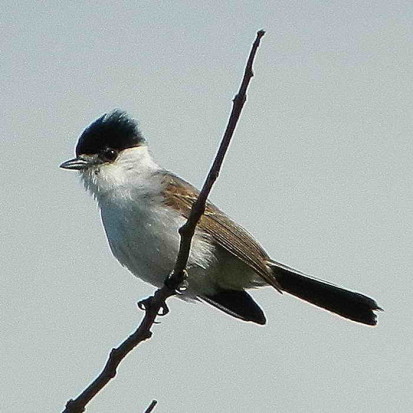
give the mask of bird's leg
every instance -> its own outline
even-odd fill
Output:
[[[151,306],[154,299],[154,297],[152,296],[138,302],[137,304],[138,308],[144,311],[147,311]],[[164,316],[168,314],[169,313],[169,309],[166,303],[164,302],[161,306],[159,311],[157,315],[160,316]]]
[[[183,294],[188,287],[189,284],[187,280],[188,276],[187,271],[185,270],[177,275],[173,272],[167,276],[164,283],[167,288],[171,290],[175,294]],[[154,295],[138,302],[137,304],[138,308],[144,311],[148,311],[152,305],[154,299]],[[166,303],[163,302],[158,313],[158,316],[164,316],[169,313],[169,309]]]
[[[189,284],[187,280],[188,278],[188,274],[186,270],[185,270],[180,273],[177,274],[173,272],[169,274],[164,283],[169,289],[174,291],[177,294],[183,294],[187,288],[188,288]]]

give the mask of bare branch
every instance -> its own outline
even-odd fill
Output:
[[[155,400],[154,399],[145,411],[144,413],[151,413],[154,409],[157,404],[157,401]]]
[[[63,413],[83,413],[87,404],[110,380],[116,376],[117,368],[126,355],[139,344],[152,336],[151,329],[158,315],[167,313],[166,299],[175,294],[177,289],[184,279],[185,268],[188,260],[192,239],[196,226],[205,210],[205,205],[212,187],[218,176],[226,153],[246,99],[246,92],[253,74],[252,68],[254,59],[261,39],[266,32],[258,31],[247,62],[242,82],[238,93],[234,98],[232,111],[222,140],[215,159],[196,202],[193,205],[187,221],[179,230],[181,236],[180,247],[175,266],[171,274],[165,281],[165,285],[156,291],[153,296],[143,301],[139,305],[145,309],[145,315],[137,330],[124,341],[119,347],[112,349],[108,359],[102,371],[96,379],[74,400],[69,400]],[[155,400],[148,408],[149,413],[157,405]]]
[[[177,260],[172,274],[170,280],[176,277],[178,281],[183,279],[183,272],[186,267],[189,255],[192,238],[195,231],[196,226],[204,212],[207,199],[214,183],[218,177],[225,156],[241,113],[243,106],[246,101],[246,92],[251,79],[253,76],[253,72],[252,68],[255,55],[265,31],[258,31],[250,53],[244,73],[243,79],[238,93],[233,100],[233,107],[223,138],[212,166],[196,201],[193,205],[187,221],[179,230],[181,236],[180,247]]]

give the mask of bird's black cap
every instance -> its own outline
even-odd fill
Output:
[[[80,137],[76,149],[76,156],[83,154],[96,154],[108,148],[114,149],[120,151],[129,148],[139,146],[145,142],[145,141],[138,128],[137,122],[128,116],[126,112],[119,110],[115,110],[102,116],[86,128]]]

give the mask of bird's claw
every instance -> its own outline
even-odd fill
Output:
[[[149,297],[147,298],[142,300],[137,303],[138,308],[143,311],[147,311],[150,307],[152,303],[153,299],[153,297]]]
[[[178,294],[182,294],[186,291],[189,286],[189,281],[188,283],[187,279],[184,279],[180,285],[176,288],[176,293]]]
[[[168,314],[170,310],[169,309],[169,308],[166,303],[163,303],[159,310],[158,314],[156,315],[160,316],[164,316]]]
[[[143,311],[148,311],[150,308],[153,302],[153,297],[149,297],[147,298],[142,300],[137,303],[138,308]],[[169,312],[169,308],[166,303],[163,303],[160,307],[157,315],[160,316],[164,316],[168,314]]]
[[[187,280],[188,278],[188,274],[186,270],[185,269],[182,273],[177,276],[174,272],[168,275],[167,279],[165,281],[165,285],[170,289],[174,291],[178,294],[181,294],[188,288],[189,284]]]

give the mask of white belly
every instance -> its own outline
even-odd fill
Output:
[[[120,263],[127,268],[135,275],[145,281],[157,287],[161,287],[166,277],[173,269],[178,252],[180,239],[178,229],[185,221],[176,211],[144,202],[131,208],[117,204],[108,203],[101,203],[101,215],[111,250]],[[206,270],[210,265],[214,266],[213,246],[208,242],[206,234],[196,233],[192,243],[191,252],[188,264],[188,269],[190,281],[187,293],[188,298],[203,293],[208,293],[214,291],[214,286],[208,275]]]

